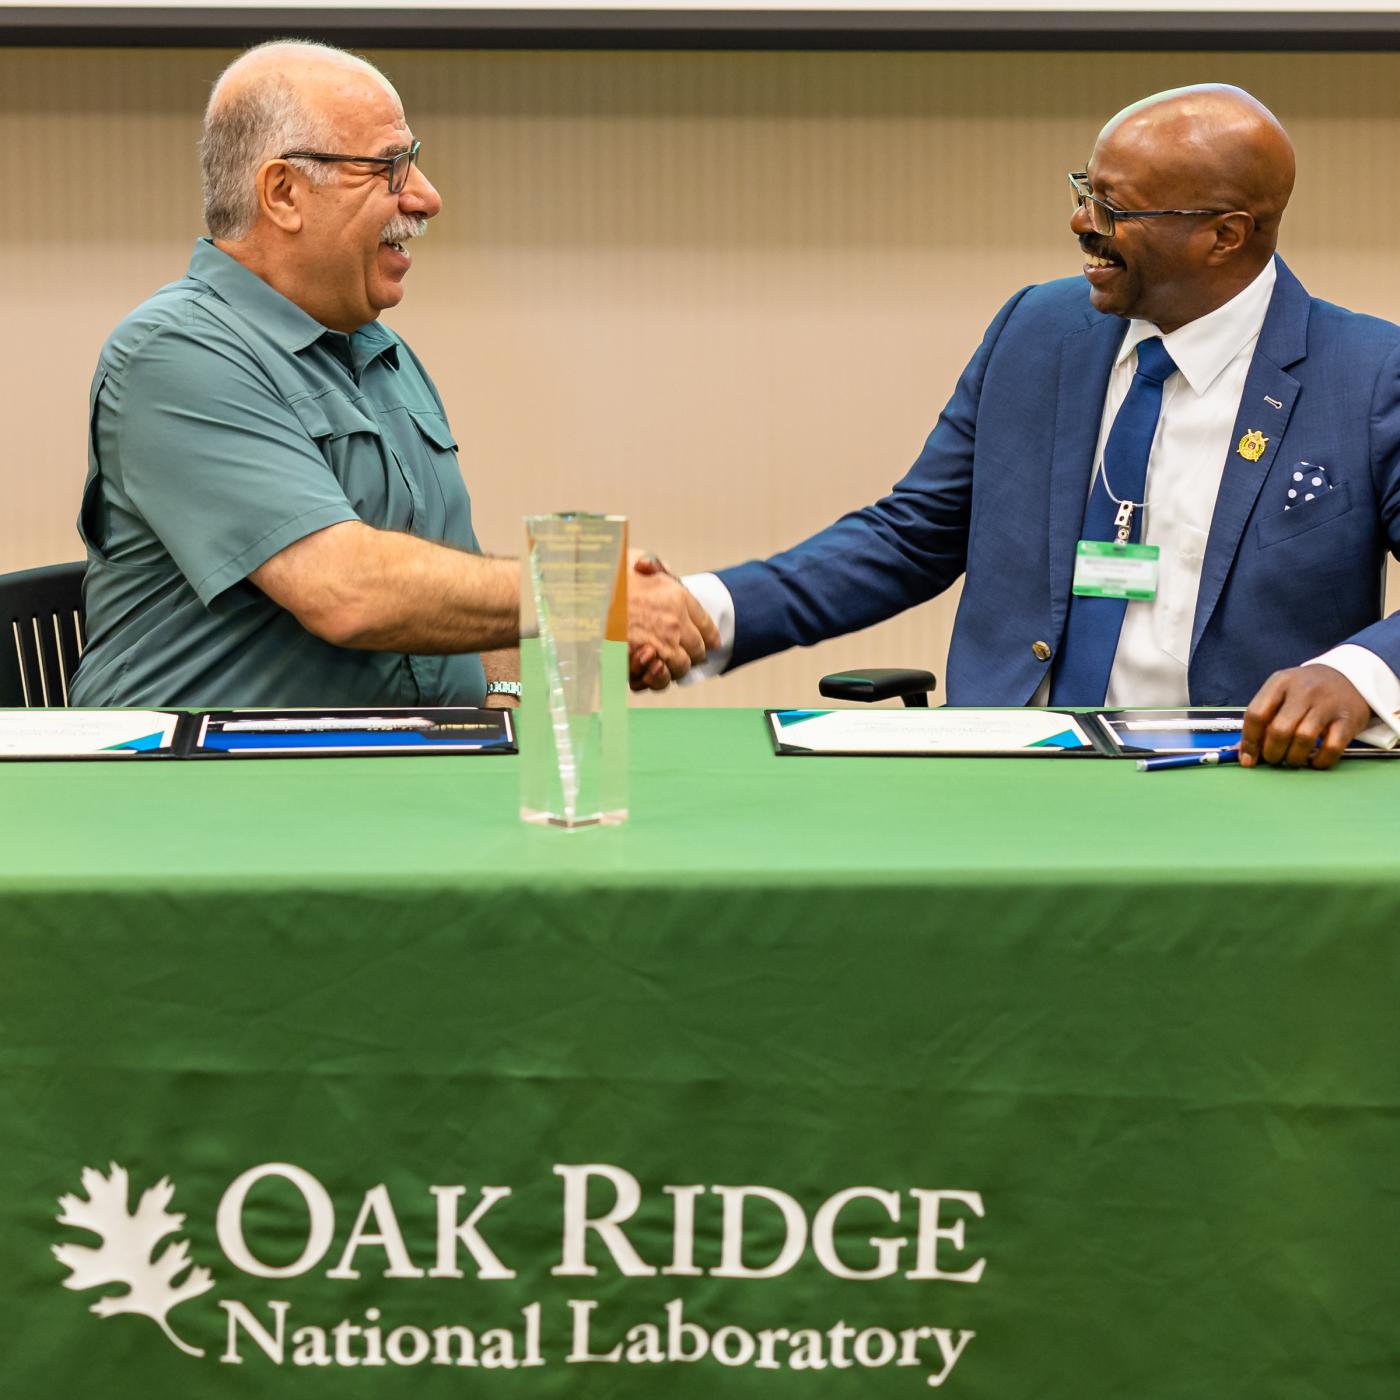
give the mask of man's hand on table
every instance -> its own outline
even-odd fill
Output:
[[[719,645],[719,633],[713,621],[690,592],[668,571],[658,558],[640,550],[629,551],[630,576],[628,580],[629,604],[630,682],[632,690],[663,690],[674,680],[679,680],[693,666],[704,661],[708,649]]]
[[[1343,674],[1329,666],[1313,664],[1275,672],[1260,689],[1245,714],[1240,747],[1240,764],[1246,767],[1262,763],[1275,766],[1332,768],[1348,744],[1372,722],[1370,705]]]

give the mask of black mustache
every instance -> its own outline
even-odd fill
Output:
[[[1111,244],[1101,244],[1096,240],[1086,235],[1080,235],[1078,239],[1081,249],[1087,255],[1104,259],[1122,265],[1123,258],[1114,251]]]

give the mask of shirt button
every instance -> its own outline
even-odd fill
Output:
[[[1031,650],[1038,661],[1045,662],[1051,659],[1052,653],[1052,649],[1048,643],[1043,640],[1036,640],[1032,645]]]

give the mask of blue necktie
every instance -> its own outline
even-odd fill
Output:
[[[1115,540],[1117,506],[1108,489],[1120,501],[1143,502],[1148,462],[1160,411],[1164,381],[1178,368],[1158,336],[1138,344],[1136,372],[1127,394],[1115,418],[1104,450],[1103,469],[1096,475],[1085,510],[1080,539]],[[1096,706],[1104,703],[1127,600],[1072,595],[1065,634],[1051,685],[1050,704],[1058,706]],[[1142,512],[1141,506],[1133,514],[1130,542],[1139,541]]]

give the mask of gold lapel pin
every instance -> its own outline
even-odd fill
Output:
[[[1251,462],[1257,462],[1262,456],[1267,446],[1269,440],[1259,429],[1251,429],[1240,440],[1237,450],[1240,456]]]

